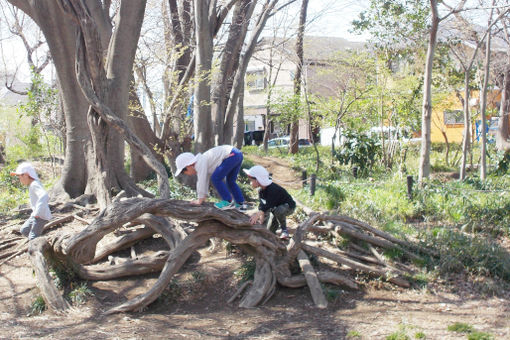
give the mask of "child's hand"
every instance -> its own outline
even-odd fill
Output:
[[[265,214],[261,211],[254,214],[250,217],[250,222],[252,225],[257,224],[262,224],[264,215]]]
[[[191,201],[190,203],[194,205],[201,205],[205,200],[205,198],[199,198],[199,199]]]

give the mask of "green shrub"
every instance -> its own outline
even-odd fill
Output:
[[[36,314],[40,314],[43,312],[47,309],[47,307],[44,300],[42,296],[39,296],[32,302],[30,312],[31,315]]]
[[[77,279],[76,273],[61,265],[56,263],[53,263],[50,268],[50,273],[53,277],[53,281],[57,288],[64,289],[68,285],[72,285],[73,281]]]
[[[92,290],[89,289],[87,284],[86,282],[82,282],[68,294],[69,297],[73,304],[77,304],[78,305],[82,304],[86,302],[88,298],[88,296],[92,296],[93,294]]]
[[[0,169],[0,184],[2,188],[0,192],[0,213],[4,215],[16,207],[22,202],[28,202],[28,193],[27,188],[23,186],[17,178],[10,175],[10,172],[15,170],[17,163],[7,163],[4,167]]]
[[[372,167],[377,159],[380,158],[381,146],[376,136],[368,136],[365,132],[352,130],[347,130],[343,132],[344,142],[339,150],[335,150],[335,155],[340,164],[350,165],[358,167],[360,174],[366,174],[368,169]]]
[[[239,278],[241,283],[246,281],[253,280],[255,272],[256,267],[256,263],[254,259],[253,258],[249,258],[244,262],[238,270],[234,271],[234,275]]]

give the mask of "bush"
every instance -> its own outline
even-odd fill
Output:
[[[381,150],[381,146],[376,136],[369,136],[364,132],[349,130],[344,131],[344,142],[338,151],[335,150],[335,155],[340,164],[355,166],[359,169],[361,174],[366,174],[368,169],[372,167],[377,159],[380,157]]]
[[[0,193],[0,213],[4,215],[16,207],[22,202],[28,202],[27,197],[27,190],[20,182],[17,178],[10,175],[10,172],[15,170],[17,164],[12,162],[7,164],[2,168],[0,170],[0,183],[2,190]]]
[[[75,304],[79,305],[84,303],[87,301],[88,297],[93,295],[93,293],[88,287],[86,282],[82,282],[75,288],[69,293],[69,297],[73,304]]]
[[[252,258],[248,258],[242,265],[239,269],[234,272],[234,275],[239,278],[241,283],[246,281],[253,280],[256,267],[256,263],[254,259]]]
[[[36,314],[40,314],[46,310],[48,308],[47,307],[44,300],[42,296],[38,296],[32,303],[31,305],[30,312],[31,315]]]

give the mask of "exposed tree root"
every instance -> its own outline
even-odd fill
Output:
[[[142,310],[158,298],[191,255],[210,239],[225,240],[237,246],[244,252],[254,257],[256,265],[253,282],[244,284],[231,298],[229,303],[240,297],[239,306],[249,308],[265,303],[276,292],[277,283],[287,287],[309,287],[314,302],[318,308],[327,308],[327,302],[320,283],[336,284],[351,289],[359,289],[354,273],[361,272],[380,277],[401,287],[411,287],[405,276],[410,274],[410,266],[384,258],[379,249],[397,249],[408,259],[419,259],[421,254],[434,254],[410,242],[397,239],[362,222],[343,216],[332,216],[324,214],[312,214],[298,226],[287,246],[275,235],[263,227],[250,225],[248,216],[235,210],[221,211],[209,204],[194,206],[186,202],[174,200],[142,198],[120,199],[98,214],[91,224],[78,234],[70,235],[61,234],[44,242],[38,241],[39,247],[31,247],[31,257],[36,259],[40,270],[36,271],[42,282],[40,289],[48,290],[42,295],[54,309],[64,309],[68,307],[55,292],[45,277],[47,269],[41,258],[48,256],[55,257],[77,272],[81,278],[89,280],[105,280],[160,271],[159,279],[146,292],[107,311],[106,314]],[[149,256],[139,254],[132,248],[130,258],[115,258],[115,264],[97,263],[115,252],[130,247],[143,239],[152,237],[154,233],[162,235],[169,249]],[[120,228],[130,228],[141,224],[145,226],[120,237],[108,244],[97,247],[98,242],[106,235]],[[352,250],[342,249],[326,240],[336,240],[346,235],[352,240],[368,245],[367,249],[357,246]],[[198,224],[188,235],[174,219]],[[329,260],[317,268],[315,261],[310,261],[308,254]],[[292,275],[291,270],[298,262],[303,274]]]

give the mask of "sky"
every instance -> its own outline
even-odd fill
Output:
[[[352,1],[354,0],[310,0],[308,9],[309,13],[307,19],[311,21],[306,34],[315,35],[341,37],[351,41],[366,41],[369,37],[354,34],[349,32],[351,22],[358,17],[359,14],[367,5],[364,0]]]
[[[341,37],[351,41],[366,41],[367,37],[353,34],[349,32],[350,24],[358,15],[363,9],[364,0],[352,1],[354,0],[309,0],[308,14],[307,19],[309,23],[306,29],[306,35],[326,36]],[[15,69],[18,69],[17,74],[18,79],[27,82],[30,80],[30,75],[26,61],[26,54],[25,49],[19,38],[11,36],[6,29],[5,22],[0,19],[0,47],[2,50],[3,57],[0,61],[0,74],[7,67],[11,72]],[[288,11],[288,15],[283,22],[290,20],[297,26],[299,9],[302,1],[296,1]],[[54,77],[50,66],[44,77]],[[40,51],[39,57],[44,57],[44,51]],[[285,25],[276,23],[276,25],[286,26]]]

